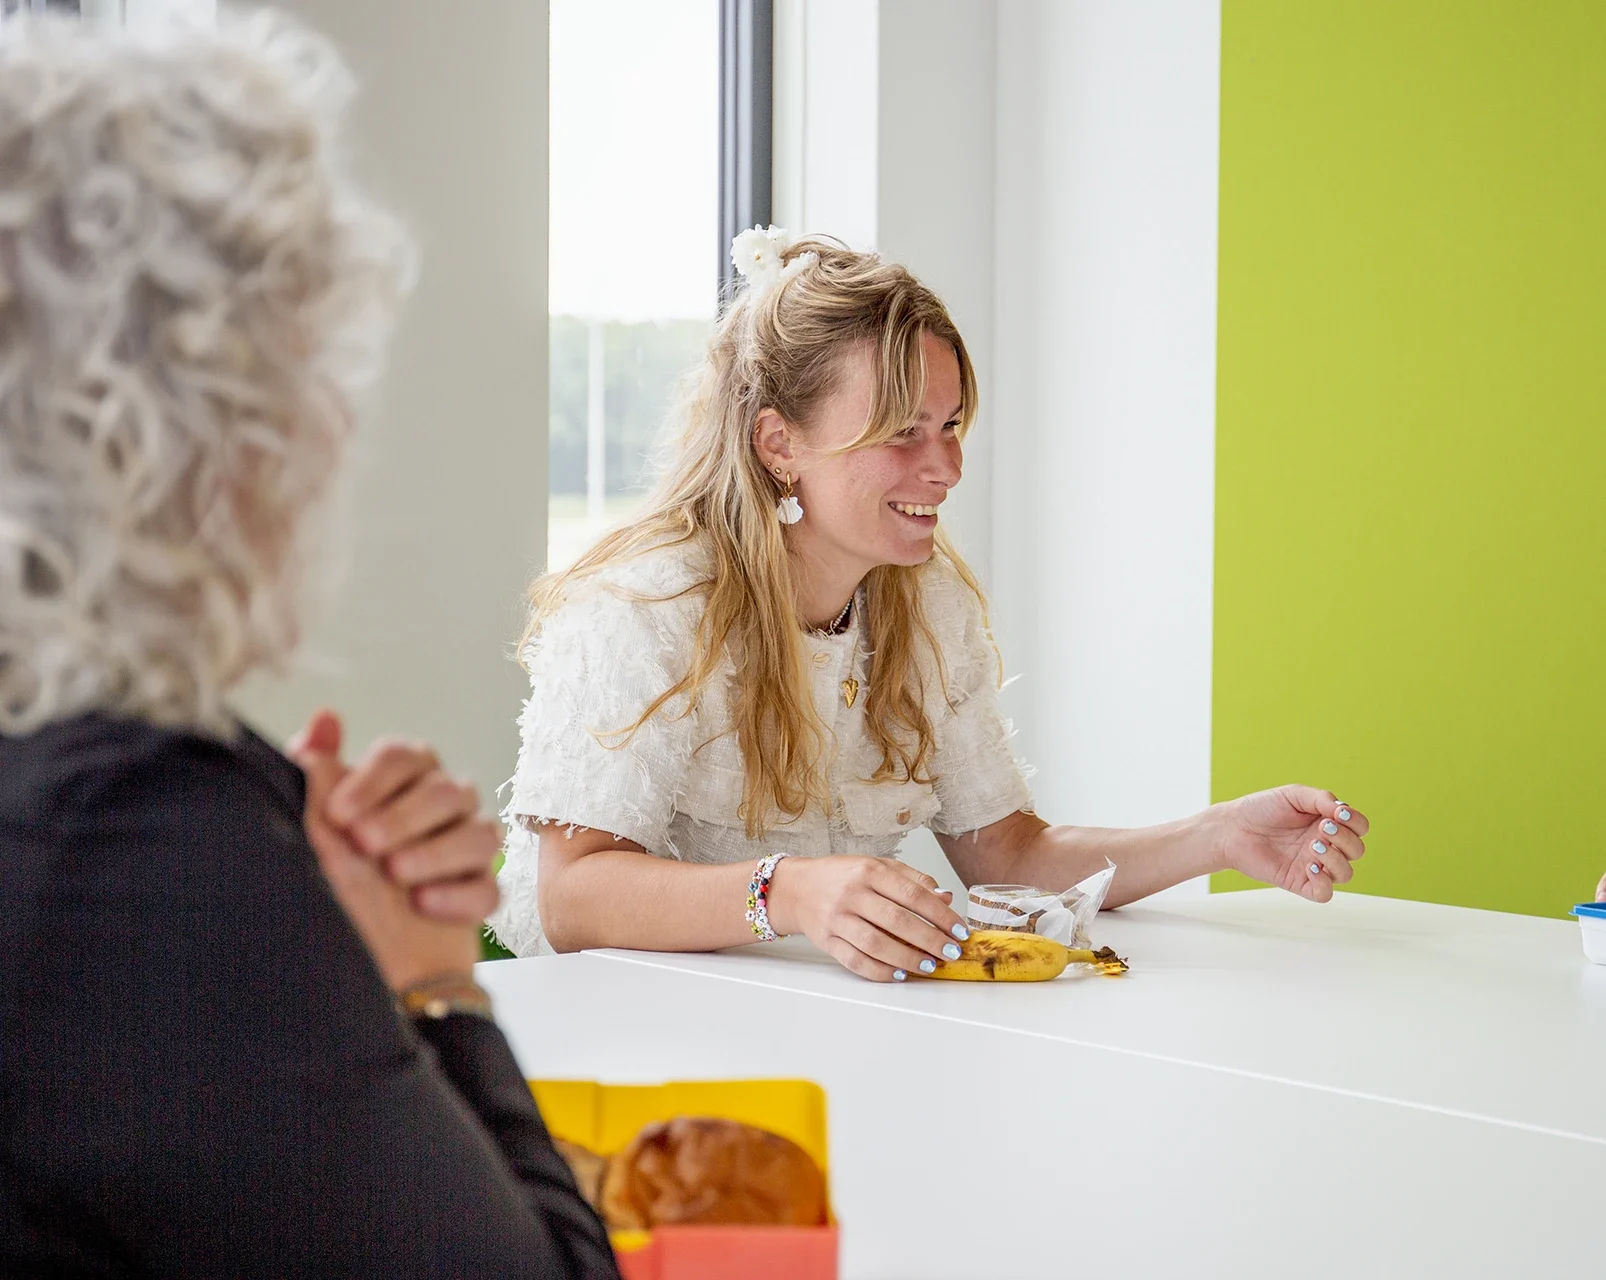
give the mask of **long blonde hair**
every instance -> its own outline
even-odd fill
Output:
[[[806,430],[839,382],[847,353],[868,343],[876,355],[876,383],[869,419],[849,450],[884,444],[909,426],[920,412],[927,380],[921,340],[926,333],[951,345],[959,363],[962,391],[959,434],[967,433],[978,407],[974,370],[962,339],[942,302],[904,268],[828,239],[794,241],[782,254],[786,263],[813,252],[819,259],[776,288],[737,293],[716,326],[702,370],[673,413],[656,484],[638,518],[605,536],[568,571],[538,577],[529,589],[530,619],[519,647],[520,655],[563,601],[567,586],[650,550],[699,540],[711,552],[712,574],[687,590],[706,593],[691,668],[616,736],[623,742],[674,698],[691,708],[729,650],[737,673],[732,718],[746,772],[742,812],[749,837],[758,838],[778,818],[829,805],[824,773],[829,738],[814,706],[788,548],[774,510],[782,491],[758,458],[753,437],[760,411],[771,408],[794,427]],[[919,653],[923,642],[941,679],[941,659],[921,606],[920,567],[885,565],[872,570],[865,583],[873,677],[868,683],[865,725],[882,758],[871,781],[928,781],[934,741]],[[940,530],[935,551],[980,598],[976,578]]]

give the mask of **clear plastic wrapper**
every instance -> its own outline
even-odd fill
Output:
[[[1050,938],[1072,949],[1092,950],[1091,925],[1103,903],[1116,870],[1112,862],[1066,891],[1057,893],[1029,886],[1015,885],[977,885],[969,890],[968,923],[972,929],[1026,932]]]

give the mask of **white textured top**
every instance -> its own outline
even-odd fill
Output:
[[[1024,771],[1013,755],[997,701],[998,665],[977,598],[952,570],[933,561],[922,573],[922,602],[947,674],[948,698],[928,659],[927,708],[936,739],[931,783],[869,783],[881,756],[865,729],[864,709],[872,670],[862,628],[862,594],[847,632],[838,636],[807,635],[816,708],[836,744],[828,772],[832,811],[811,810],[750,841],[738,811],[744,788],[743,760],[728,714],[735,676],[730,661],[709,682],[689,715],[678,698],[652,717],[623,745],[608,733],[627,728],[690,668],[704,601],[701,591],[662,600],[705,579],[704,552],[690,544],[653,551],[582,582],[547,620],[525,654],[533,688],[519,721],[523,742],[503,818],[508,824],[507,858],[498,879],[503,900],[489,921],[502,943],[521,956],[548,952],[537,911],[538,837],[529,826],[554,823],[597,829],[634,841],[655,855],[708,864],[757,861],[767,853],[893,856],[906,832],[922,825],[947,835],[984,827],[1030,805]],[[847,707],[842,685],[850,676],[861,683],[852,707]]]

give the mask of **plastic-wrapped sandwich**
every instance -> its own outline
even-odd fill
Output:
[[[931,977],[959,981],[1043,981],[1057,977],[1071,964],[1086,964],[1111,977],[1127,971],[1127,963],[1108,948],[1094,950],[1088,931],[1103,902],[1116,869],[1113,864],[1061,893],[1020,885],[986,885],[973,887],[969,894],[968,924],[972,933],[961,946],[961,959],[943,964]]]

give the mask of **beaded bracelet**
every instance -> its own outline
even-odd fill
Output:
[[[780,936],[772,927],[768,919],[767,900],[769,886],[777,865],[787,855],[783,853],[772,853],[759,861],[750,884],[745,917],[755,935],[763,942],[777,941]]]

